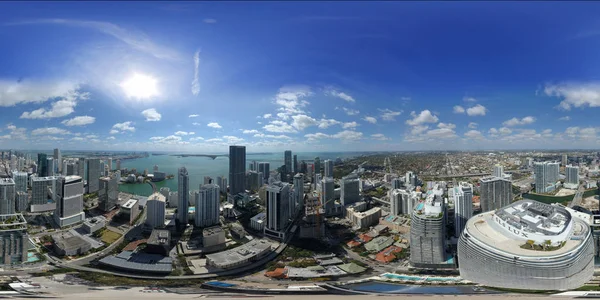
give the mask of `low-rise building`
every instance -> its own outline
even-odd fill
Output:
[[[125,218],[128,222],[128,224],[132,225],[136,218],[139,214],[139,207],[138,200],[136,199],[131,199],[121,206],[120,211],[121,216]]]
[[[163,255],[164,256],[168,256],[169,252],[171,248],[170,245],[171,239],[170,230],[164,230],[154,229],[151,234],[147,242],[146,251],[147,253]]]
[[[68,256],[79,255],[83,254],[87,252],[91,249],[91,244],[85,240],[80,236],[74,234],[68,231],[52,235],[53,245],[55,253],[60,256]]]
[[[354,228],[367,228],[375,224],[377,224],[382,213],[380,207],[375,207],[363,212],[357,212],[352,208],[347,208],[347,217],[352,224]]]
[[[97,217],[86,219],[83,224],[82,227],[86,233],[91,234],[105,227],[106,225],[106,220],[105,218],[101,216],[97,216]]]
[[[216,226],[203,229],[202,234],[203,232],[203,247],[207,248],[211,247],[215,247],[223,245],[225,245],[226,240],[225,239],[225,232],[221,227]]]
[[[375,238],[369,242],[365,244],[365,248],[367,251],[374,252],[379,252],[388,247],[392,245],[394,242],[393,238],[389,237],[381,236]]]
[[[102,258],[99,263],[103,265],[122,270],[136,273],[137,274],[141,273],[158,274],[168,274],[172,272],[172,267],[173,261],[171,257],[156,254],[152,254],[128,251],[124,251],[117,255],[113,255]]]
[[[206,255],[208,266],[223,269],[229,269],[239,267],[260,259],[270,253],[273,245],[267,240],[254,240],[239,247],[238,247],[222,252]]]
[[[264,212],[262,212],[258,214],[251,218],[250,227],[255,230],[261,232],[264,230],[266,219],[266,213]]]

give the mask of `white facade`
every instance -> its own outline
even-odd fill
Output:
[[[282,237],[289,223],[289,204],[290,188],[288,183],[276,182],[267,188],[267,194],[266,208],[267,220],[265,228],[265,234],[275,235],[280,238]]]
[[[56,210],[54,214],[55,219],[61,228],[62,227],[69,226],[78,223],[83,222],[85,215],[83,211],[83,202],[84,186],[83,179],[79,176],[67,176],[57,178],[56,191]]]
[[[569,184],[573,184],[578,185],[579,183],[579,167],[575,166],[569,166],[571,165],[567,166],[566,165],[565,173],[566,177],[565,179],[565,183]]]
[[[455,210],[454,217],[455,233],[455,237],[460,237],[460,235],[464,229],[468,220],[472,217],[473,213],[472,206],[473,190],[473,186],[465,182],[461,182],[459,186],[453,188],[454,190]]]
[[[145,224],[153,229],[156,228],[160,228],[164,226],[166,213],[166,199],[162,194],[158,193],[153,193],[148,199],[146,203],[147,213],[146,220]],[[186,213],[187,215],[187,208]]]
[[[534,164],[535,182],[535,189],[536,193],[545,193],[553,191],[555,189],[555,185],[559,178],[559,163],[555,162],[539,162]]]
[[[0,215],[9,214],[15,214],[15,199],[16,195],[15,184],[14,180],[11,178],[0,178]]]
[[[27,172],[13,172],[12,176],[15,182],[15,187],[16,191],[20,191],[25,192],[27,191],[27,186],[28,176]]]
[[[332,160],[325,160],[324,163],[324,174],[326,178],[330,177],[333,178],[333,174],[334,164]]]
[[[206,184],[201,186],[199,191],[195,192],[195,200],[196,204],[195,213],[195,227],[207,227],[220,224],[219,189],[218,185],[214,184]]]
[[[264,230],[267,216],[265,212],[262,212],[258,214],[251,218],[250,227],[255,230],[261,232]]]
[[[504,166],[499,165],[495,165],[493,169],[493,174],[491,174],[495,177],[502,177],[504,172],[503,167]]]

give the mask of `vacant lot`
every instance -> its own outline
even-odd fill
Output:
[[[108,244],[111,244],[121,237],[121,234],[108,230],[106,230],[102,233],[101,240],[104,242]]]

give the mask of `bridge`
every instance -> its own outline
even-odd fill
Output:
[[[569,207],[579,206],[581,204],[585,190],[584,185],[580,185],[578,190],[570,204]]]
[[[207,157],[213,159],[213,160],[217,158],[218,157],[229,157],[229,155],[227,154],[216,155],[210,154],[175,154],[171,156],[184,157]]]

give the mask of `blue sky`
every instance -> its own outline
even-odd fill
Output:
[[[228,144],[246,144],[251,152],[290,149],[297,151],[461,150],[543,148],[598,148],[598,118],[600,110],[600,20],[597,16],[600,3],[517,2],[254,2],[126,2],[0,3],[0,148],[46,149],[56,147],[77,150],[168,150],[202,152],[224,152]]]

